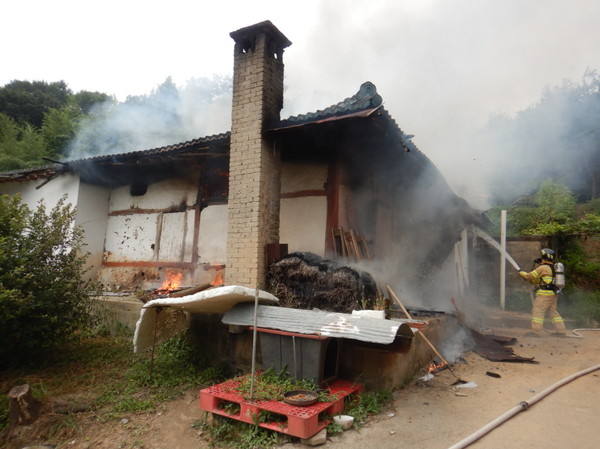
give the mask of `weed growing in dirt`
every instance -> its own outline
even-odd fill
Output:
[[[281,444],[290,438],[279,433],[254,425],[232,420],[215,415],[212,423],[210,424],[206,421],[202,421],[193,425],[207,434],[207,439],[208,443],[211,448],[234,449],[252,449],[256,448],[267,449],[271,448],[277,444]]]
[[[368,416],[378,414],[382,411],[384,406],[392,400],[392,394],[388,391],[382,391],[380,392],[368,392],[357,395],[350,395],[345,398],[346,399],[344,414],[349,415],[354,417],[354,426],[360,426],[365,422]]]
[[[80,433],[81,428],[76,416],[72,414],[67,414],[65,415],[61,415],[60,418],[55,421],[50,428],[48,434],[49,438],[53,438],[59,435],[64,434],[74,435]]]
[[[27,383],[31,385],[35,398],[46,404],[66,395],[77,397],[79,401],[85,401],[101,421],[118,419],[125,414],[136,413],[154,409],[161,403],[179,396],[188,390],[212,384],[225,378],[223,369],[216,367],[206,369],[191,355],[193,350],[187,342],[187,335],[183,334],[168,341],[156,348],[153,364],[149,353],[133,354],[131,332],[116,335],[98,334],[88,336],[64,346],[59,359],[55,359],[51,365],[0,373],[0,431],[8,423],[8,392],[15,386]],[[65,427],[75,428],[59,416],[54,424],[60,430]]]
[[[203,371],[194,358],[192,346],[188,342],[187,335],[183,334],[170,340],[155,348],[154,356],[147,354],[134,354],[133,361],[123,375],[107,381],[101,390],[97,400],[98,405],[109,406],[112,411],[107,416],[123,413],[135,413],[153,409],[162,402],[174,399],[192,388],[213,383],[223,378],[223,371],[215,367]]]

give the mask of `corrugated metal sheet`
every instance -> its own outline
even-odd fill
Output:
[[[258,305],[257,327],[304,334],[357,340],[365,342],[383,344],[391,344],[397,336],[413,337],[414,333],[409,320],[387,320],[348,314]],[[224,315],[222,322],[229,325],[254,326],[254,306],[250,304],[239,304]]]

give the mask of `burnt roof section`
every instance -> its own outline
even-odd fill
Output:
[[[139,178],[141,174],[151,180],[162,176],[170,171],[188,169],[200,163],[218,158],[223,159],[228,158],[229,151],[230,133],[228,132],[196,139],[176,144],[145,150],[94,156],[84,158],[68,160],[41,167],[17,170],[0,174],[0,182],[26,181],[44,178],[50,179],[63,173],[71,172],[79,174],[83,181],[94,184],[109,185],[119,185],[128,183],[133,178]]]
[[[155,179],[159,171],[179,169],[216,157],[229,157],[230,131],[175,144],[151,149],[94,156],[64,161],[43,167],[20,170],[0,174],[0,182],[23,181],[42,178],[49,178],[65,172],[79,173],[83,181],[95,184],[110,185],[118,185],[126,183],[142,171]],[[404,134],[383,106],[383,101],[374,84],[370,82],[364,82],[355,95],[324,109],[289,117],[266,132],[278,135],[299,132],[305,137],[311,135],[306,142],[319,145],[331,139],[336,140],[344,133],[350,132],[349,139],[357,138],[356,133],[363,135],[370,134],[375,138],[392,143],[391,147],[403,150],[421,158],[426,158],[411,140],[412,136]],[[346,124],[355,123],[356,119],[361,122],[377,120],[381,123],[373,128],[354,128]],[[270,22],[263,22],[252,27],[271,27]],[[315,126],[323,132],[315,134],[311,131]],[[247,27],[231,34],[248,32]],[[276,32],[274,25],[270,32]],[[311,147],[304,146],[304,151]]]
[[[22,182],[51,177],[60,171],[64,171],[64,164],[56,163],[40,167],[30,168],[8,171],[0,173],[0,183],[18,181]]]
[[[91,157],[66,162],[69,168],[80,175],[84,181],[94,184],[109,185],[113,186],[131,183],[133,179],[149,183],[172,176],[176,174],[181,175],[199,170],[201,166],[228,166],[230,133],[223,133],[154,149]]]
[[[159,158],[163,156],[173,156],[190,154],[195,155],[208,155],[212,153],[208,150],[217,150],[221,147],[229,145],[230,132],[195,139],[188,141],[162,147],[151,149],[113,154],[94,156],[78,159],[65,161],[65,163],[72,165],[88,162],[98,162],[119,160],[124,162],[131,161],[139,162],[145,158]],[[222,147],[218,154],[226,154]]]

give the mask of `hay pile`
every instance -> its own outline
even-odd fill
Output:
[[[371,308],[375,305],[378,294],[376,284],[371,275],[365,272],[359,272],[352,268],[345,266],[340,266],[331,260],[324,260],[315,254],[297,252],[289,255],[277,262],[270,265],[267,275],[268,290],[280,299],[280,306],[301,309],[317,309],[334,312],[351,313],[352,310]]]

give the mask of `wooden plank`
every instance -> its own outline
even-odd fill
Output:
[[[347,250],[343,235],[343,229],[332,228],[332,238],[334,250],[338,256],[347,257]]]
[[[349,258],[353,259],[357,261],[360,260],[360,254],[357,247],[354,236],[353,230],[349,230],[344,233],[345,240],[348,251]]]
[[[356,238],[357,238],[357,242],[358,246],[361,250],[361,252],[364,258],[368,259],[366,260],[371,260],[371,256],[368,247],[367,243],[362,234],[358,234]]]

